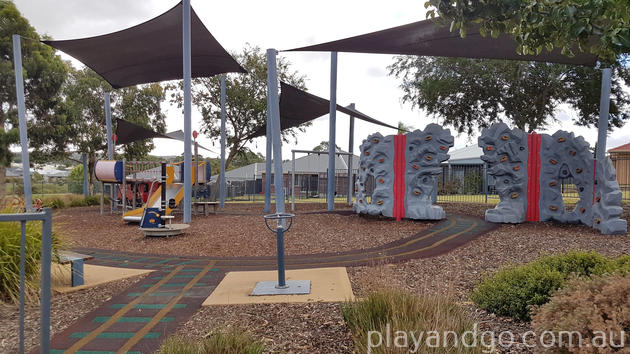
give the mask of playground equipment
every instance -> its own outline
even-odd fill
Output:
[[[445,218],[445,213],[440,206],[433,205],[433,195],[437,190],[437,181],[436,176],[442,172],[441,163],[449,158],[448,151],[453,145],[454,139],[449,130],[435,124],[429,124],[424,131],[416,130],[405,135],[400,134],[383,137],[380,133],[370,135],[360,146],[361,155],[356,186],[355,190],[356,194],[354,209],[357,213],[393,217],[399,220],[404,218],[437,220]],[[374,185],[374,192],[370,195],[367,189],[369,183]]]
[[[145,208],[160,208],[163,200],[167,203],[165,215],[170,215],[184,198],[183,179],[185,175],[183,162],[166,164],[166,179],[164,184],[161,183],[162,169],[162,163],[150,161],[134,161],[128,162],[124,161],[97,161],[95,168],[95,177],[104,184],[122,185],[114,197],[113,188],[109,188],[112,192],[111,211],[115,210],[118,205],[122,206],[124,222],[141,222]],[[191,175],[198,178],[191,178],[193,185],[193,197],[202,200],[207,200],[210,196],[209,182],[211,173],[209,164],[201,161],[193,163]],[[103,207],[103,198],[101,198],[101,214]]]
[[[477,144],[483,149],[484,155],[480,158],[489,164],[488,173],[495,177],[497,190],[501,201],[495,208],[486,211],[485,217],[487,221],[498,223],[521,223],[525,221],[546,221],[553,220],[565,223],[582,223],[597,229],[606,234],[625,233],[627,229],[627,222],[619,218],[622,213],[621,201],[622,193],[616,180],[616,172],[609,157],[597,164],[586,140],[581,137],[575,137],[573,133],[560,130],[552,135],[532,133],[528,134],[516,128],[510,129],[505,123],[497,123],[483,130]],[[574,182],[580,198],[575,207],[569,211],[565,207],[559,180],[571,178]]]

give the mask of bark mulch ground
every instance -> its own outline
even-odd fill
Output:
[[[167,238],[146,238],[136,224],[123,224],[120,215],[99,215],[98,207],[72,208],[56,212],[54,216],[55,230],[73,247],[100,248],[142,253],[199,256],[230,257],[275,256],[276,250],[276,242],[274,234],[269,231],[264,224],[262,204],[228,204],[225,209],[215,215],[203,216],[194,216],[190,227],[184,235]],[[375,247],[412,235],[429,227],[434,223],[407,220],[393,225],[390,219],[350,215],[341,215],[332,213],[312,214],[314,210],[325,211],[325,205],[296,204],[297,213],[292,228],[286,233],[285,252],[290,255],[337,252]]]

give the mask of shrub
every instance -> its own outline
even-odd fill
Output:
[[[14,302],[19,300],[19,273],[21,226],[19,222],[0,222],[0,300],[7,302]],[[39,284],[37,283],[41,254],[41,222],[27,222],[26,227],[25,258],[25,274],[27,294],[30,297],[36,296]],[[60,248],[60,239],[53,233],[52,243],[53,253]],[[14,211],[6,208],[2,213],[9,213]]]
[[[630,291],[630,276],[615,275],[604,277],[596,277],[592,279],[574,279],[568,282],[565,288],[553,295],[550,302],[536,309],[532,321],[532,326],[539,336],[546,331],[550,331],[555,334],[554,350],[560,352],[590,352],[594,353],[619,351],[626,343],[630,343]],[[601,347],[593,348],[593,344]],[[578,344],[581,337],[582,345]]]
[[[79,207],[86,206],[88,205],[86,199],[74,198],[70,200],[70,207]]]
[[[62,209],[66,207],[66,202],[65,204],[64,200],[59,197],[53,197],[51,198],[44,198],[42,201],[42,206],[45,207],[49,207],[55,209]]]
[[[415,296],[404,292],[390,290],[373,293],[366,298],[343,304],[340,310],[353,336],[353,340],[357,352],[389,353],[401,351],[414,350],[419,353],[429,352],[434,353],[481,353],[483,348],[467,348],[459,344],[457,338],[461,338],[465,331],[473,331],[474,327],[473,320],[466,315],[463,309],[448,297],[436,295]],[[388,346],[385,339],[389,331],[392,339],[396,336],[397,331],[403,331],[408,335],[412,332],[416,337],[425,334],[419,342],[419,348],[415,348],[414,340],[407,338],[407,348],[396,348],[393,343]],[[428,338],[430,330],[441,334],[449,332],[445,345],[445,338],[440,337],[438,347],[429,347]],[[376,331],[381,334],[382,345],[378,346],[378,336],[371,331]],[[468,343],[472,343],[473,337],[465,339]]]
[[[205,354],[231,354],[235,353],[250,354],[256,354],[263,353],[264,349],[263,343],[254,339],[249,333],[236,329],[230,329],[228,330],[215,330],[209,333],[203,340],[199,342],[175,336],[170,337],[161,345],[160,352],[166,354],[190,354],[194,353]]]
[[[85,198],[86,205],[91,206],[96,205],[100,205],[100,196],[89,196]],[[109,199],[106,197],[104,201],[105,203],[109,203]]]
[[[518,266],[511,266],[501,269],[494,275],[485,277],[472,293],[471,298],[479,307],[500,315],[507,316],[522,320],[530,320],[530,306],[538,306],[547,303],[553,293],[564,285],[571,276],[586,277],[593,275],[600,275],[630,268],[630,261],[609,259],[596,252],[573,251],[560,255],[542,257],[531,263]]]

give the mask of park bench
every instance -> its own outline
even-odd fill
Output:
[[[200,207],[202,210],[204,215],[207,216],[209,215],[209,210],[211,206],[213,209],[213,213],[216,214],[216,210],[217,206],[219,203],[217,202],[203,201],[195,201],[197,202],[193,202],[193,208],[195,216],[199,212]]]
[[[71,282],[73,287],[84,285],[84,261],[94,258],[91,256],[82,254],[70,251],[58,251],[58,260],[59,264],[71,264]]]

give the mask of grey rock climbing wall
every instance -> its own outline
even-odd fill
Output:
[[[441,173],[441,163],[449,158],[448,151],[453,145],[454,140],[449,130],[435,124],[429,124],[424,131],[416,130],[406,135],[405,155],[404,194],[405,217],[415,219],[428,219],[437,220],[445,218],[445,213],[441,207],[434,205],[432,196],[437,189],[437,179],[434,177]],[[354,205],[355,212],[366,214],[393,217],[394,197],[394,158],[395,148],[393,135],[385,137],[377,133],[369,136],[362,143],[360,147],[361,155],[355,190],[356,194]],[[373,184],[374,188],[370,195],[368,187]]]
[[[394,172],[393,168],[394,154],[394,140],[393,136],[383,137],[380,133],[376,133],[369,136],[361,143],[360,150],[361,154],[355,190],[356,197],[354,204],[354,210],[358,213],[362,213],[372,215],[381,215],[392,217],[393,205],[394,200],[392,190],[393,190]],[[373,183],[373,191],[371,195],[367,193],[367,188],[369,183]]]
[[[454,139],[449,130],[435,124],[428,124],[424,131],[416,130],[407,134],[406,139],[405,159],[406,163],[405,184],[405,216],[412,219],[433,220],[439,220],[445,218],[445,213],[441,206],[433,205],[434,201],[432,197],[437,190],[437,180],[435,176],[439,175],[442,171],[441,163],[449,159],[448,151],[454,145]]]
[[[597,182],[595,189],[595,202],[593,206],[593,227],[599,230],[604,234],[622,234],[627,232],[627,221],[619,218],[623,211],[621,206],[622,194],[616,179],[616,172],[610,159],[606,158],[603,164],[598,164],[596,176]]]
[[[486,221],[497,223],[520,223],[525,221],[527,202],[526,192],[528,179],[527,173],[528,151],[528,145],[527,134],[518,129],[510,129],[505,123],[497,123],[488,128],[483,130],[481,135],[478,139],[478,146],[484,150],[481,159],[488,164],[488,174],[495,178],[495,187],[500,198],[498,205],[494,208],[486,211],[485,215]]]

